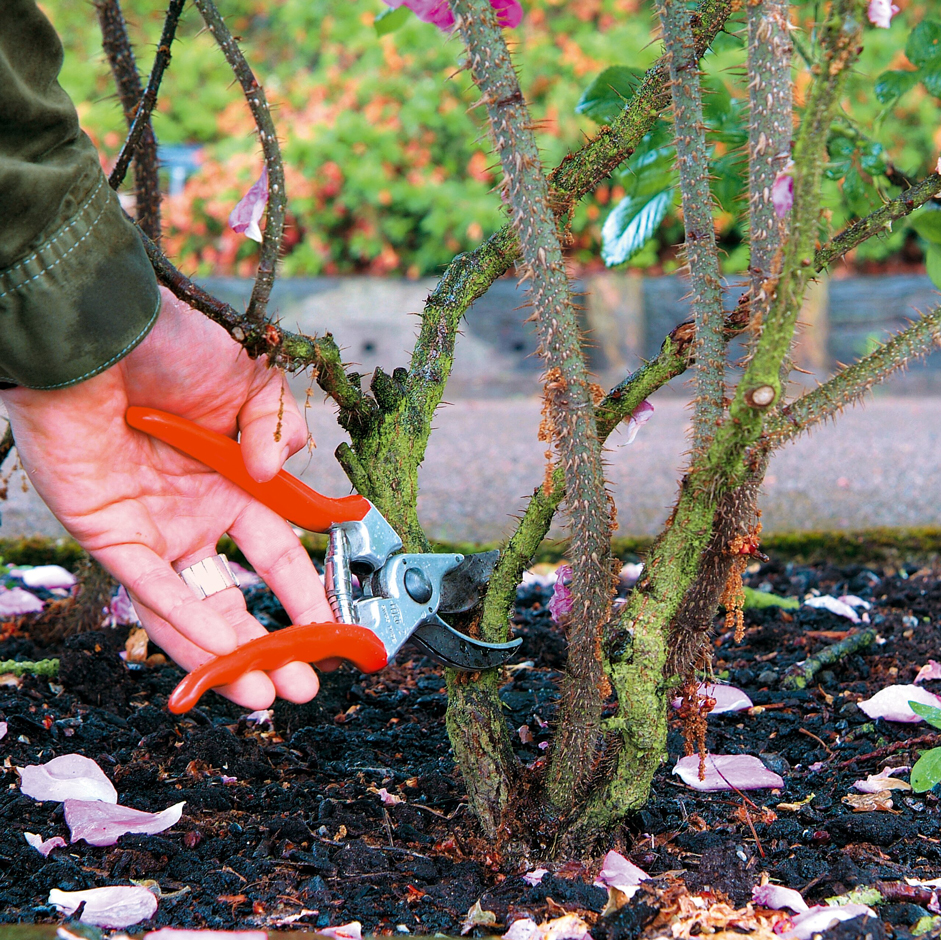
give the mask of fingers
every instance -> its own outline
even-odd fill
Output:
[[[268,674],[258,671],[246,673],[235,682],[217,689],[220,694],[245,707],[255,710],[269,707],[276,696],[296,703],[307,702],[316,695],[319,685],[316,675],[307,663],[292,663]],[[167,652],[182,668],[190,671],[210,658],[206,651],[185,638],[166,621],[135,598],[142,621],[151,639]],[[266,633],[265,629],[247,612],[243,597],[238,589],[229,589],[198,602],[211,608],[233,626],[239,646]]]
[[[124,543],[96,550],[94,555],[132,595],[157,616],[166,622],[183,637],[209,654],[221,655],[234,650],[238,642],[235,628],[211,605],[203,604],[172,569],[169,564],[151,549],[139,543]]]
[[[250,563],[280,600],[294,624],[333,622],[335,618],[326,597],[321,579],[302,544],[290,525],[281,517],[260,503],[253,501],[244,508],[229,529],[229,533]]]
[[[282,375],[275,370],[269,370],[264,377],[264,385],[251,394],[239,414],[240,441],[246,468],[253,477],[262,482],[271,479],[281,468],[286,459],[305,445],[307,437],[306,427],[295,399]]]

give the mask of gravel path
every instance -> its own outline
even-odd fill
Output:
[[[862,529],[877,526],[941,526],[941,397],[879,397],[795,442],[775,457],[766,478],[762,518],[767,533],[811,529]],[[543,474],[542,446],[536,441],[540,406],[535,398],[465,401],[442,408],[421,475],[420,515],[430,535],[443,540],[493,541],[511,533],[514,519]],[[619,507],[620,535],[656,534],[670,508],[682,462],[689,416],[685,402],[674,397],[654,398],[656,413],[631,446],[620,445],[615,434],[607,454],[610,483]],[[307,411],[316,450],[293,458],[288,468],[327,494],[349,493],[349,484],[331,454],[344,435],[334,421],[331,408],[316,402]],[[32,490],[21,491],[22,472],[10,481],[8,502],[1,504],[0,538],[32,534],[59,535],[63,531]]]

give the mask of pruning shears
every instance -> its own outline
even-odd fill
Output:
[[[168,701],[171,712],[182,713],[191,709],[208,689],[231,683],[250,670],[273,670],[293,661],[321,662],[343,659],[365,672],[381,671],[409,639],[438,662],[462,671],[478,671],[506,663],[523,641],[519,639],[499,644],[484,642],[453,629],[439,615],[470,610],[478,603],[498,556],[497,551],[468,555],[445,553],[402,553],[402,539],[371,502],[358,494],[335,499],[320,494],[283,469],[270,481],[259,483],[247,473],[238,442],[177,416],[150,408],[130,407],[125,417],[129,425],[156,438],[212,468],[296,526],[330,535],[325,560],[325,588],[336,622],[293,625],[248,642],[231,653],[211,659],[188,674],[178,685]],[[353,597],[353,574],[360,578],[362,597]]]

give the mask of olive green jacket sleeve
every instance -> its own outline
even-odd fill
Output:
[[[78,125],[76,110],[57,80],[62,61],[62,46],[50,23],[31,0],[0,0],[0,382],[46,390],[74,384],[101,372],[135,348],[155,322],[160,300],[155,278],[134,225],[125,216],[100,167],[97,151]]]

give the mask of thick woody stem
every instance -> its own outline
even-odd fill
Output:
[[[759,446],[762,451],[773,450],[824,420],[831,418],[845,407],[858,401],[876,385],[881,383],[894,373],[904,368],[912,361],[926,356],[941,346],[941,307],[923,316],[858,362],[844,368],[825,383],[783,408],[769,420]]]
[[[137,107],[135,115],[124,143],[109,177],[109,184],[112,189],[118,189],[125,177],[132,158],[146,129],[150,127],[150,117],[156,104],[160,85],[165,70],[171,58],[170,49],[175,36],[176,29],[186,0],[170,0],[161,37],[150,75],[147,87]]]
[[[532,123],[495,13],[488,0],[450,0],[457,27],[466,46],[469,67],[487,108],[491,131],[504,173],[502,193],[520,244],[525,276],[530,279],[534,318],[546,367],[545,394],[547,423],[564,476],[571,521],[574,602],[570,628],[568,668],[563,684],[558,730],[550,760],[547,782],[551,799],[557,806],[568,806],[591,771],[600,722],[602,670],[601,655],[601,630],[610,609],[610,519],[600,444],[596,432],[589,379],[580,347],[580,335],[547,182],[541,168]]]
[[[715,470],[721,469],[730,485],[744,469],[738,462],[746,447],[758,438],[767,409],[781,400],[782,369],[789,351],[806,286],[814,270],[815,243],[819,225],[819,194],[823,168],[827,161],[826,145],[827,133],[843,87],[860,48],[862,0],[836,0],[821,31],[821,60],[816,67],[804,115],[793,151],[794,196],[790,219],[790,236],[784,248],[780,278],[752,356],[740,381],[730,411],[730,420],[725,423],[708,454],[707,463]]]
[[[775,180],[790,160],[792,116],[791,65],[793,48],[790,39],[787,0],[761,0],[747,4],[748,30],[748,61],[750,116],[749,139],[749,187],[751,303],[753,322],[760,323],[774,291],[772,277],[780,272],[781,248],[786,238],[786,223],[776,215],[772,197]]]
[[[268,174],[267,224],[263,236],[255,282],[247,310],[247,316],[250,322],[260,323],[266,319],[268,302],[274,281],[276,265],[280,252],[285,217],[286,201],[284,170],[275,128],[265,94],[218,10],[212,0],[193,0],[196,6],[217,42],[241,87],[256,124]]]
[[[429,297],[423,312],[421,332],[412,359],[408,393],[419,409],[430,417],[440,401],[452,366],[454,339],[461,319],[471,304],[485,293],[492,283],[508,271],[520,258],[519,245],[511,227],[506,225],[475,250],[460,255],[452,261],[438,285]],[[662,57],[649,71],[628,104],[611,126],[604,127],[580,149],[568,155],[550,175],[551,202],[557,215],[564,218],[576,202],[592,191],[632,154],[638,143],[670,105],[669,77],[666,59]],[[731,0],[702,0],[690,15],[697,57],[701,57],[724,25],[731,11]]]
[[[130,128],[133,124],[143,92],[124,18],[118,0],[94,0],[102,34],[102,44],[116,84],[126,122]],[[148,120],[140,131],[140,140],[134,152],[134,166],[137,222],[143,231],[158,245],[161,238],[160,209],[160,194],[158,173],[157,142],[152,128]]]
[[[705,139],[698,57],[685,4],[680,0],[663,0],[658,6],[669,72],[673,106],[677,160],[685,230],[685,252],[690,271],[691,307],[696,327],[696,400],[693,421],[693,446],[696,453],[703,453],[724,415],[726,345],[724,337],[722,300],[708,170],[709,163]]]

